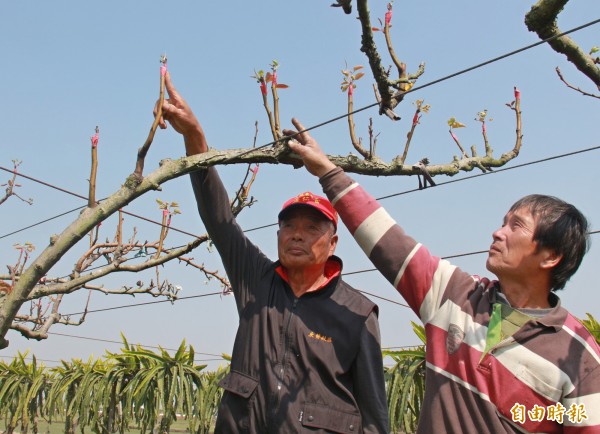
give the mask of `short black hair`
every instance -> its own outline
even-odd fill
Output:
[[[538,248],[547,248],[562,256],[560,262],[551,270],[551,289],[555,291],[565,288],[566,283],[579,267],[585,254],[589,250],[590,242],[588,230],[588,222],[584,215],[574,206],[562,200],[552,196],[534,194],[523,197],[512,206],[509,213],[524,208],[530,211],[536,222],[533,240],[538,243]]]

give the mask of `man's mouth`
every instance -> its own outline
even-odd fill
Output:
[[[489,249],[489,253],[495,252],[499,252],[501,251],[497,245],[493,244],[492,244]]]

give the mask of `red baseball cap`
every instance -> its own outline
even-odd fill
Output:
[[[316,195],[310,192],[304,192],[290,199],[284,203],[280,212],[278,215],[278,220],[281,221],[284,213],[293,207],[300,206],[310,206],[321,212],[324,216],[334,224],[335,231],[337,229],[338,215],[336,211],[329,200],[324,197]]]

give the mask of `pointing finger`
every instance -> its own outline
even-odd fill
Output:
[[[172,83],[170,76],[170,73],[167,71],[165,75],[165,87],[167,91],[170,98],[178,100],[180,97],[177,91]]]
[[[293,124],[296,128],[299,133],[297,134],[302,135],[305,134],[302,132],[306,129],[305,128],[297,118],[292,118],[292,122]]]

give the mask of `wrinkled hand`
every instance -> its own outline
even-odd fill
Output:
[[[206,152],[208,148],[203,130],[195,115],[183,97],[177,91],[171,81],[169,71],[165,76],[165,86],[168,96],[163,102],[162,111],[162,115],[159,121],[159,126],[162,130],[167,128],[167,121],[173,128],[173,129],[184,136],[187,154],[191,155],[199,153]],[[154,114],[156,117],[157,111],[157,106],[154,107]]]
[[[291,121],[298,131],[292,130],[284,129],[283,134],[294,137],[287,142],[290,149],[301,157],[308,171],[315,176],[320,177],[324,175],[336,167],[327,157],[316,142],[309,133],[304,131],[305,127],[295,117]]]

